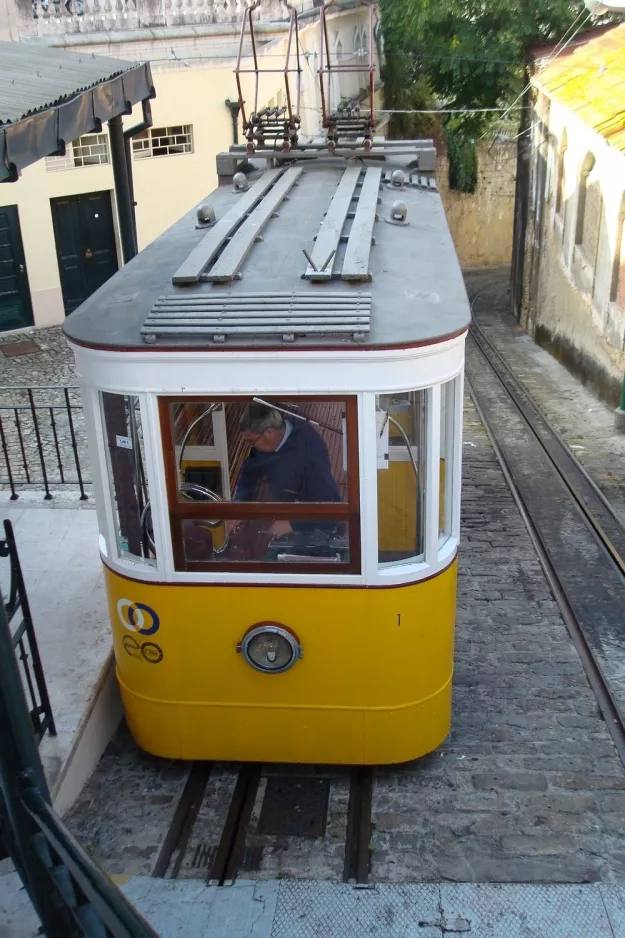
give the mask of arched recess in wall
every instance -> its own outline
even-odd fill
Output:
[[[588,187],[587,183],[588,177],[595,165],[595,158],[593,154],[589,152],[584,159],[580,173],[578,187],[578,196],[577,213],[575,231],[575,244],[582,245],[584,240],[584,228],[586,216],[587,192]]]
[[[625,193],[624,191],[621,201],[618,220],[617,229],[610,295],[611,302],[616,303],[620,308],[625,309]]]
[[[556,203],[555,210],[557,215],[563,215],[565,196],[565,159],[568,143],[567,131],[565,129],[562,134],[558,150],[557,162],[556,193]]]
[[[330,110],[335,111],[341,102],[342,98],[342,89],[340,79],[341,72],[334,72],[331,77],[332,83],[332,96]],[[343,44],[337,32],[334,45],[334,61],[339,65],[344,65],[343,51]]]
[[[360,42],[361,52],[364,56],[369,53],[369,31],[363,24],[361,27],[361,37]]]

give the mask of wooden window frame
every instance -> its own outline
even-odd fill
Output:
[[[158,397],[158,402],[170,527],[175,572],[195,572],[297,574],[316,576],[320,574],[361,574],[359,447],[358,430],[358,400],[356,395],[300,395],[287,393],[279,395],[280,399],[305,403],[339,402],[345,405],[347,441],[347,501],[322,503],[286,502],[180,502],[178,498],[178,480],[173,429],[171,422],[171,405],[183,403],[252,403],[253,395],[170,395]],[[343,520],[348,526],[350,560],[345,563],[283,563],[267,561],[232,561],[222,560],[190,561],[185,558],[181,523],[186,519],[254,520],[269,517],[273,520],[307,520],[317,518]]]

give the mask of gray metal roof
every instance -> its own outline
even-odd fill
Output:
[[[128,111],[128,107],[154,94],[149,66],[86,53],[69,53],[64,50],[13,42],[0,42],[0,171],[0,181],[13,180],[18,170],[43,157],[55,152],[84,133],[100,129],[103,122]]]
[[[66,320],[65,333],[79,344],[112,349],[201,349],[292,347],[398,347],[434,343],[464,332],[471,319],[466,291],[438,191],[418,176],[398,191],[387,181],[401,158],[394,155],[386,164],[365,159],[352,168],[339,159],[321,158],[252,174],[248,191],[236,192],[231,184],[223,185],[206,198],[216,214],[216,224],[207,230],[198,229],[195,209],[187,214],[107,282]],[[390,209],[398,198],[408,207],[407,225],[393,221]],[[316,240],[322,241],[323,260],[311,268],[304,252],[314,261]]]

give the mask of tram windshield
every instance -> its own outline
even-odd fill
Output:
[[[336,570],[352,572],[359,567],[357,423],[355,398],[302,398],[292,399],[238,397],[225,399],[202,398],[160,399],[171,527],[176,568],[182,570],[262,568],[282,566]]]

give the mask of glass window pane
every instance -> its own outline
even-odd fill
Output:
[[[440,487],[439,510],[439,543],[445,541],[451,536],[452,530],[453,502],[453,494],[455,423],[457,416],[455,410],[456,383],[458,379],[454,379],[443,385],[441,389],[440,440]]]
[[[230,565],[237,562],[298,563],[334,563],[338,565],[350,562],[348,524],[340,520],[275,520],[267,516],[237,521],[220,519],[184,519],[181,523],[183,548],[185,565],[195,562],[221,561]]]
[[[427,415],[427,390],[402,392],[391,395],[381,395],[376,398],[376,424],[378,464],[377,478],[378,498],[378,558],[381,565],[422,558],[424,554]]]
[[[108,467],[112,498],[118,556],[130,555],[136,558],[151,560],[155,558],[154,541],[151,523],[144,445],[139,399],[135,396],[102,392],[101,396]]]
[[[242,502],[348,502],[347,451],[347,433],[344,401],[325,400],[312,402],[272,401],[269,405],[247,401],[211,402],[176,402],[168,405],[173,437],[173,453],[178,481],[179,501],[200,501],[231,500]]]

